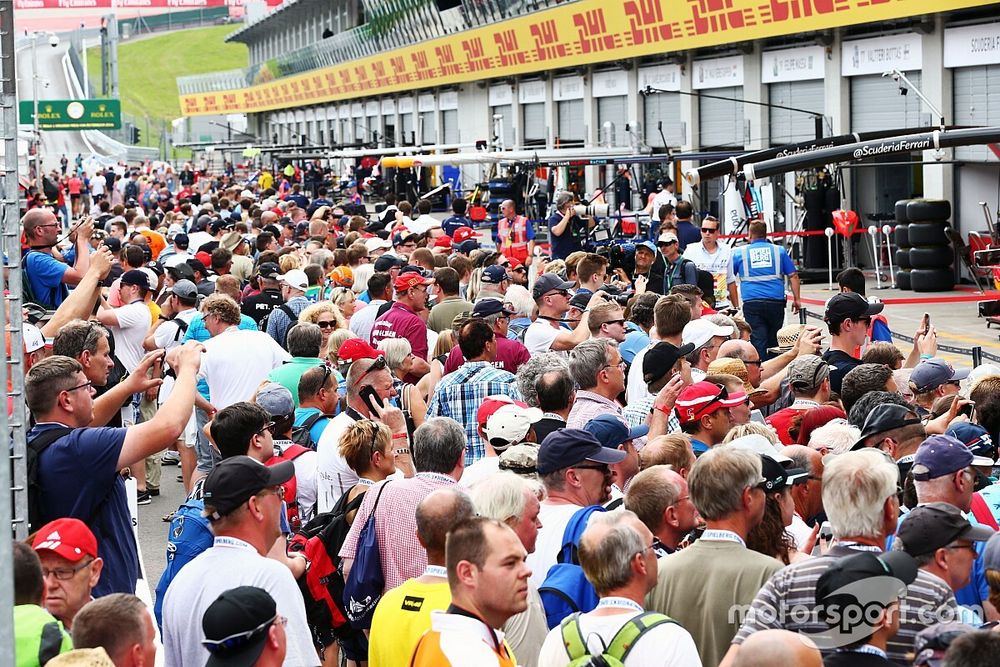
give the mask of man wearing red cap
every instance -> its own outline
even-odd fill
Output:
[[[499,471],[499,455],[513,445],[525,441],[536,441],[531,427],[543,417],[541,409],[529,407],[526,403],[511,398],[505,395],[488,396],[482,403],[477,414],[477,421],[479,432],[485,447],[485,456],[466,468],[460,480],[461,485],[467,487]]]
[[[99,581],[104,562],[98,555],[97,541],[90,529],[79,519],[63,518],[47,523],[36,534],[31,546],[39,555],[46,584],[46,590],[43,603],[47,611],[60,620],[68,631],[72,630],[73,619],[83,606],[93,599],[91,592]]]
[[[729,409],[746,401],[746,394],[732,395],[723,387],[709,382],[697,382],[682,390],[675,403],[675,410],[683,432],[691,436],[694,454],[699,456],[721,442],[733,424]]]
[[[410,343],[412,352],[415,357],[426,361],[428,352],[427,326],[421,315],[427,311],[427,298],[428,286],[433,283],[433,278],[424,278],[420,273],[412,272],[399,275],[395,280],[393,285],[396,293],[396,299],[391,308],[375,320],[371,335],[371,343],[375,346],[382,340],[392,338],[406,338]],[[414,383],[420,379],[419,377],[406,378],[406,381]]]

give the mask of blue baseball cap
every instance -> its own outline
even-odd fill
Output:
[[[655,244],[651,241],[647,240],[636,244],[636,251],[641,247],[647,249],[655,255],[657,251]]]
[[[504,267],[497,265],[492,265],[484,268],[481,278],[481,282],[485,284],[501,284],[503,281],[510,280]]]
[[[989,466],[993,464],[992,460],[982,457],[976,457],[964,443],[950,435],[932,435],[924,440],[916,452],[912,469],[913,477],[915,481],[926,481],[954,473],[970,466],[977,465]]]
[[[952,425],[947,429],[946,434],[964,443],[975,456],[993,459],[995,451],[991,436],[985,428],[978,424],[967,422],[959,422]]]
[[[604,447],[598,439],[587,430],[566,428],[557,430],[549,434],[540,445],[537,462],[537,471],[541,476],[559,470],[572,467],[588,461],[609,465],[621,462],[626,456],[625,451]]]
[[[593,435],[604,447],[616,449],[627,441],[647,435],[649,431],[648,425],[644,424],[637,427],[631,428],[615,415],[603,414],[592,419],[585,424],[583,429]]]

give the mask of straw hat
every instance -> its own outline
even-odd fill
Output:
[[[707,369],[707,375],[722,374],[727,374],[735,376],[741,380],[747,395],[765,391],[760,389],[755,389],[749,381],[749,376],[747,368],[745,364],[740,358],[719,357],[710,363]]]
[[[795,324],[783,327],[777,332],[776,336],[778,344],[777,347],[768,348],[768,351],[777,354],[781,354],[794,348],[802,331],[806,328],[804,324]]]

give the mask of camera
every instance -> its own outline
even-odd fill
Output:
[[[608,216],[609,210],[609,206],[606,204],[579,204],[574,206],[575,214],[580,217],[604,218]]]

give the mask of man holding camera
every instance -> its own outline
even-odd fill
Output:
[[[584,223],[576,214],[574,208],[575,204],[574,195],[566,190],[557,193],[554,200],[556,211],[548,220],[549,233],[552,259],[565,259],[574,252],[582,250],[582,239],[584,235],[579,233]]]

